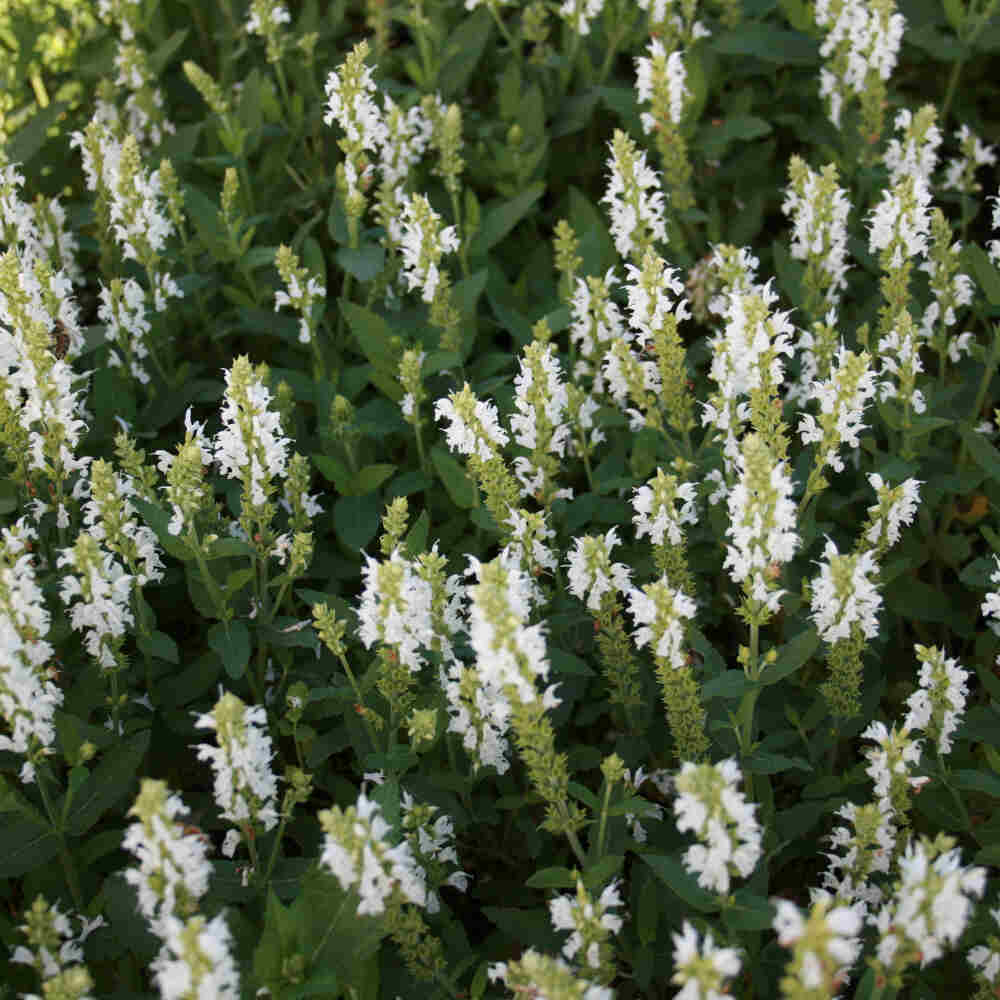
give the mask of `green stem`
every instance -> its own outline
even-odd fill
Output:
[[[344,653],[340,653],[338,657],[348,677],[358,703],[362,708],[366,708],[361,690],[357,681]],[[374,729],[366,713],[363,716],[369,736],[371,740],[373,752],[378,752],[378,744]]]
[[[611,792],[613,783],[605,779],[605,792],[598,827],[598,832],[596,842],[596,853],[595,862],[600,861],[603,856],[605,842],[607,818]]]
[[[75,866],[69,852],[61,821],[57,822],[50,798],[46,789],[44,777],[39,774],[36,782],[42,798],[45,809],[53,829],[59,840],[59,852],[60,858],[73,900],[78,911],[82,913],[84,909],[84,902]]]
[[[753,738],[755,706],[760,693],[759,680],[759,625],[755,623],[750,625],[749,652],[745,672],[748,678],[754,683],[754,687],[744,695],[739,708],[740,737],[740,749],[744,757],[749,754]],[[751,774],[745,773],[745,780],[748,800],[753,801],[753,779]]]
[[[279,848],[289,815],[283,810],[282,816],[279,825],[275,842],[272,848],[267,867],[262,880],[261,885],[266,888],[269,882],[277,857]]]

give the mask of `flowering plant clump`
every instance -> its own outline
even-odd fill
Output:
[[[999,3],[874,0],[524,0],[165,3],[0,3],[5,60],[0,106],[0,793],[0,995],[32,997],[630,1000],[994,998],[1000,986],[1000,354]]]

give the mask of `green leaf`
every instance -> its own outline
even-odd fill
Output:
[[[470,255],[475,256],[484,255],[504,238],[531,210],[545,190],[545,184],[539,181],[532,184],[514,198],[489,208],[485,211],[480,228],[470,248]]]
[[[761,683],[766,686],[773,684],[798,671],[811,657],[819,647],[820,640],[815,628],[810,626],[785,644],[781,649],[775,662],[764,668],[761,677]]]
[[[977,244],[972,241],[963,246],[960,257],[963,268],[972,275],[976,283],[982,290],[991,306],[1000,305],[1000,273],[991,261],[987,253]]]
[[[702,695],[705,702],[714,698],[733,699],[740,699],[753,685],[745,675],[743,671],[734,669],[726,671],[708,681],[702,689]]]
[[[180,655],[177,643],[168,635],[160,631],[155,631],[148,637],[141,635],[137,636],[137,644],[140,650],[145,655],[154,656],[171,663],[179,664]]]
[[[604,276],[609,268],[618,264],[618,256],[602,215],[584,193],[572,185],[569,190],[569,204],[568,219],[579,241],[578,252],[583,261],[582,273]]]
[[[956,788],[964,791],[981,793],[1000,799],[1000,777],[982,771],[963,769],[952,772],[951,781]]]
[[[380,514],[379,500],[375,493],[360,497],[352,496],[341,496],[335,503],[333,513],[335,531],[342,542],[351,550],[360,551],[374,538],[378,529]]]
[[[950,623],[953,613],[949,596],[946,591],[910,576],[906,576],[885,590],[885,603],[888,609],[906,619],[928,622]]]
[[[492,30],[492,19],[486,8],[480,7],[470,16],[466,16],[448,37],[444,61],[435,81],[444,100],[466,92],[471,78],[481,57]]]
[[[150,72],[156,76],[161,75],[170,62],[171,58],[182,45],[191,29],[184,28],[175,32],[152,52],[148,57],[148,64]]]
[[[449,496],[455,505],[463,509],[471,509],[476,506],[478,495],[477,487],[466,474],[465,468],[442,447],[436,445],[431,451],[431,460],[435,470]]]
[[[586,887],[593,892],[600,890],[621,871],[625,860],[624,855],[607,855],[595,864],[587,867],[584,871],[582,879]]]
[[[575,888],[576,882],[573,874],[568,868],[556,866],[538,870],[525,881],[525,885],[530,888],[547,889]]]
[[[72,836],[80,836],[87,832],[101,817],[104,813],[122,798],[131,793],[137,773],[149,747],[152,732],[146,730],[108,752],[96,769],[92,772],[72,799],[65,824],[66,832]]]
[[[327,480],[335,485],[340,494],[349,495],[352,479],[352,475],[348,467],[338,459],[332,456],[316,453],[311,455],[311,460],[318,470]]]
[[[640,856],[652,870],[656,876],[674,892],[680,899],[702,913],[715,913],[721,908],[717,897],[699,886],[695,877],[687,872],[678,860],[671,856],[642,854]]]
[[[963,427],[960,432],[964,443],[973,459],[979,467],[991,479],[1000,482],[1000,452],[980,433]]]
[[[721,159],[729,145],[737,141],[749,141],[769,134],[772,130],[770,124],[763,119],[748,115],[735,115],[725,119],[718,125],[706,125],[700,132],[696,145],[707,159]]]
[[[410,557],[414,558],[427,550],[430,525],[430,519],[426,508],[416,520],[405,537],[404,546]]]
[[[995,843],[987,846],[980,850],[973,858],[973,863],[977,865],[982,865],[996,867],[1000,867],[1000,843]]]
[[[229,622],[228,629],[224,623],[217,623],[208,630],[208,645],[218,654],[229,677],[237,679],[245,674],[252,652],[252,647],[248,627],[241,621]]]
[[[179,537],[171,534],[168,528],[170,517],[164,509],[136,497],[131,497],[130,501],[156,535],[159,542],[167,553],[182,561],[188,561],[196,558],[187,545],[181,541]]]
[[[37,155],[44,145],[48,137],[48,131],[59,119],[68,106],[64,101],[57,101],[50,104],[47,108],[36,111],[28,119],[26,124],[18,130],[7,143],[5,151],[7,162],[18,163],[24,166]]]
[[[791,769],[796,769],[806,771],[813,771],[812,767],[803,757],[789,757],[765,751],[757,750],[744,759],[743,764],[746,771],[757,774],[775,774]]]
[[[335,257],[336,261],[341,268],[362,283],[371,281],[381,273],[385,265],[385,252],[383,247],[375,244],[366,244],[357,249],[342,247],[337,250]]]
[[[50,861],[59,852],[59,837],[49,826],[41,826],[26,818],[17,818],[0,825],[0,878],[14,878],[36,869]]]
[[[393,475],[398,467],[392,464],[372,464],[359,470],[356,479],[356,495],[364,495],[374,491]]]
[[[758,896],[745,888],[734,893],[734,902],[723,909],[723,918],[728,927],[734,931],[760,931],[770,929],[773,918],[774,909],[768,899]]]
[[[798,31],[793,31],[762,23],[743,23],[736,29],[712,37],[707,44],[708,48],[720,53],[741,56],[752,56],[763,61],[786,65],[818,65],[820,59],[818,45],[814,39]]]
[[[362,352],[377,370],[394,378],[397,374],[400,352],[392,342],[392,332],[387,322],[375,313],[349,301],[340,301],[339,307],[345,316]],[[399,385],[399,399],[404,391]]]
[[[548,652],[550,661],[556,673],[580,676],[589,676],[594,674],[593,668],[582,659],[564,650],[554,647],[549,647]]]

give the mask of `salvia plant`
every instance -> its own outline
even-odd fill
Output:
[[[0,12],[0,664],[0,997],[344,1000],[660,1000],[1000,997],[1000,200],[997,0],[363,0],[337,1],[25,0]]]

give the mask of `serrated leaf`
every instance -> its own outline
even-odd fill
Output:
[[[471,509],[476,506],[478,495],[477,487],[469,478],[463,466],[442,447],[438,446],[431,449],[431,461],[440,480],[452,501],[461,509]]]
[[[228,627],[223,623],[217,623],[210,628],[207,636],[209,645],[221,658],[226,673],[233,679],[241,678],[246,671],[252,652],[252,646],[249,631],[243,621],[229,622]]]
[[[719,911],[720,905],[716,897],[698,885],[696,878],[685,870],[680,862],[671,856],[660,855],[640,854],[641,859],[651,868],[655,875],[681,899],[699,912],[712,913]]]
[[[151,736],[150,730],[146,730],[120,745],[113,748],[86,780],[78,792],[73,796],[65,824],[66,832],[72,836],[82,836],[100,819],[102,815],[122,798],[131,792],[136,775],[149,747]]]

